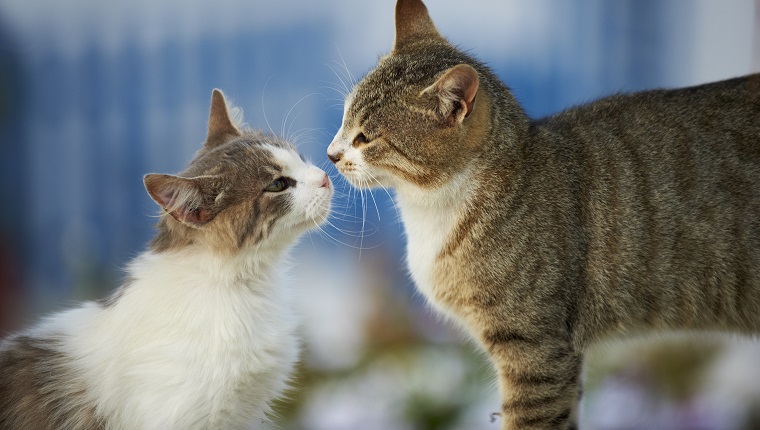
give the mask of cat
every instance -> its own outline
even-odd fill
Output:
[[[279,263],[300,234],[322,223],[329,213],[333,187],[325,172],[306,162],[290,143],[273,136],[239,128],[230,117],[223,93],[213,90],[206,143],[180,175],[149,174],[143,179],[148,194],[162,209],[155,236],[146,251],[130,262],[127,281],[108,298],[52,315],[34,327],[10,336],[0,344],[0,429],[27,430],[241,429],[267,427],[270,402],[282,394],[299,354],[297,320],[290,304],[290,292],[278,281]]]
[[[465,328],[486,351],[498,374],[503,429],[562,429],[576,426],[584,351],[596,340],[656,330],[733,332],[753,336],[760,332],[760,74],[682,89],[646,91],[627,95],[615,95],[538,120],[529,119],[508,89],[488,68],[441,37],[421,0],[397,0],[394,46],[346,97],[342,124],[327,150],[328,157],[353,185],[393,187],[407,237],[407,264],[417,288],[437,310]]]

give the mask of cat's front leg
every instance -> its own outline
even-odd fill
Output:
[[[504,430],[551,430],[567,430],[576,427],[577,407],[582,359],[567,340],[550,338],[535,338],[519,334],[504,328],[495,330],[489,330],[483,337],[484,342],[497,369],[501,394],[501,414]]]

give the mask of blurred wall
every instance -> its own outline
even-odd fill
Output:
[[[228,0],[220,2],[99,2],[92,0],[62,2],[3,0],[0,5],[2,47],[0,53],[3,201],[0,217],[4,285],[23,286],[24,313],[33,314],[55,308],[70,297],[94,297],[115,286],[124,263],[141,250],[150,236],[155,208],[142,189],[141,175],[155,171],[179,171],[189,160],[203,138],[209,93],[213,87],[221,87],[245,112],[251,126],[299,136],[304,150],[318,165],[324,162],[323,151],[339,124],[343,92],[374,63],[376,56],[388,50],[392,40],[392,2],[304,1],[272,2]],[[513,90],[531,116],[539,116],[611,93],[661,86],[685,85],[747,73],[751,70],[754,6],[752,1],[675,0],[490,2],[482,0],[464,4],[452,1],[430,1],[430,10],[442,33],[487,61]],[[367,212],[381,215],[380,241],[402,253],[401,234],[384,193],[376,193],[378,208]]]

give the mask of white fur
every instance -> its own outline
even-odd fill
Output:
[[[420,292],[431,305],[448,316],[453,317],[448,311],[436,303],[434,291],[435,286],[433,277],[437,258],[457,223],[461,208],[469,204],[466,196],[471,195],[468,182],[469,172],[465,171],[453,178],[446,184],[436,189],[423,189],[396,178],[391,174],[367,164],[364,160],[361,150],[352,147],[351,140],[359,130],[353,129],[346,133],[342,126],[328,148],[328,153],[341,153],[341,159],[337,166],[343,175],[353,184],[360,187],[378,185],[396,188],[397,201],[407,238],[407,265],[411,276]]]
[[[297,187],[289,188],[286,192],[291,193],[293,200],[293,205],[300,209],[287,212],[279,222],[285,229],[291,229],[305,221],[311,228],[316,223],[321,223],[327,218],[329,211],[329,200],[332,194],[332,186],[321,188],[322,181],[327,177],[326,173],[320,169],[301,160],[300,155],[295,151],[268,145],[268,150],[279,160],[282,170],[281,175],[297,180]]]
[[[452,192],[455,187],[447,187],[436,190],[415,190],[410,186],[397,188],[397,205],[400,211],[407,239],[407,264],[410,274],[418,289],[431,304],[436,305],[434,291],[434,283],[433,274],[436,260],[457,222],[458,206],[460,202],[448,197],[456,194]],[[446,311],[438,306],[435,306],[440,311]]]
[[[145,253],[134,261],[129,270],[132,281],[112,307],[103,308],[93,303],[53,316],[35,330],[37,337],[53,333],[64,338],[64,353],[74,358],[73,367],[89,387],[89,400],[96,405],[99,415],[109,418],[109,429],[228,429],[259,428],[268,409],[268,403],[286,387],[287,378],[298,356],[297,321],[291,310],[288,290],[275,285],[275,279],[262,275],[261,271],[270,272],[275,256],[229,258],[196,249],[162,254]]]
[[[257,429],[266,427],[270,401],[282,394],[298,355],[297,320],[292,311],[290,292],[281,282],[277,270],[284,253],[300,233],[326,219],[333,187],[326,186],[324,171],[302,161],[295,151],[270,147],[283,166],[283,174],[298,181],[298,185],[284,191],[293,194],[293,206],[276,225],[276,229],[266,241],[233,256],[219,254],[199,244],[161,253],[145,252],[128,266],[127,285],[109,307],[90,302],[80,307],[51,316],[29,332],[32,337],[60,339],[62,352],[69,358],[68,365],[81,383],[86,387],[86,402],[95,406],[98,416],[106,418],[108,430],[130,430]]]

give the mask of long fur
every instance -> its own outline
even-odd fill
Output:
[[[66,402],[91,405],[98,416],[108,417],[107,429],[210,429],[247,428],[252,417],[265,417],[269,402],[286,388],[287,378],[298,355],[298,344],[294,335],[297,321],[291,310],[288,289],[273,288],[275,256],[250,260],[248,256],[236,259],[190,250],[158,254],[148,252],[133,262],[129,269],[130,282],[117,301],[110,306],[89,302],[77,308],[54,315],[33,328],[5,341],[4,347],[9,348],[20,338],[55,340],[50,348],[56,353],[46,366],[50,371],[39,375],[25,387],[17,386],[12,390],[2,390],[5,396],[25,396],[28,389],[55,392],[56,410],[65,411],[81,408]],[[3,408],[2,428],[15,428],[13,415],[22,415],[26,412]],[[71,398],[63,394],[83,390],[87,394]],[[71,422],[71,428],[90,428]],[[8,397],[1,403],[11,403]]]
[[[259,429],[267,427],[271,401],[282,395],[299,352],[296,318],[292,310],[289,289],[281,283],[282,259],[300,234],[324,221],[328,213],[332,189],[324,171],[304,162],[289,142],[255,132],[238,130],[231,120],[221,92],[213,92],[208,140],[188,168],[178,176],[152,173],[144,178],[147,191],[163,210],[153,242],[128,266],[127,281],[109,298],[52,315],[35,326],[0,343],[0,430],[72,430]],[[295,185],[271,188],[272,183]]]

